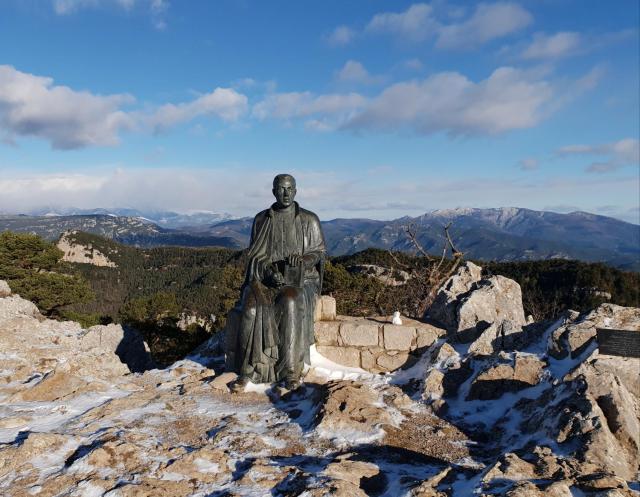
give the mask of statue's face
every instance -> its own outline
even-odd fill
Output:
[[[272,191],[276,199],[278,204],[283,207],[289,207],[293,202],[297,191],[296,190],[295,183],[292,179],[288,178],[282,178],[284,179],[279,179]]]

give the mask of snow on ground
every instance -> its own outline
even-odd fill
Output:
[[[314,497],[313,488],[322,488],[336,481],[327,468],[344,460],[375,464],[380,474],[375,495],[385,497],[409,496],[412,485],[437,475],[447,464],[402,447],[387,444],[386,438],[393,428],[401,431],[408,418],[433,416],[423,395],[423,379],[432,368],[443,372],[466,357],[469,345],[455,344],[455,353],[432,363],[431,354],[445,342],[440,338],[411,367],[391,373],[373,374],[359,368],[344,367],[325,358],[312,346],[307,378],[314,378],[297,391],[280,397],[269,385],[249,385],[242,394],[234,395],[217,390],[210,384],[216,373],[202,364],[221,363],[194,356],[177,362],[168,368],[103,379],[85,376],[87,386],[99,380],[109,385],[99,392],[84,387],[49,401],[24,401],[14,393],[43,385],[49,373],[35,371],[17,382],[14,370],[0,368],[0,490],[0,494],[20,489],[23,495],[55,495],[117,497],[133,495],[124,491],[131,487],[146,489],[154,496],[161,493],[204,497],[230,495],[281,495],[296,481],[304,481],[307,496]],[[517,353],[536,357],[547,364],[539,384],[516,392],[507,392],[495,401],[466,400],[474,378],[488,364],[482,360],[473,360],[471,376],[461,384],[456,396],[448,399],[448,419],[458,426],[480,431],[495,430],[495,443],[509,441],[511,451],[532,442],[549,446],[561,458],[567,450],[541,432],[521,433],[522,413],[516,406],[527,399],[535,399],[551,389],[556,389],[548,407],[559,406],[573,393],[562,378],[594,353],[595,345],[589,347],[578,357],[558,360],[548,356],[546,345],[558,323],[554,323],[533,344]],[[326,393],[323,386],[342,383],[364,384],[371,397],[361,414],[363,426],[318,423]],[[453,497],[478,495],[491,464],[472,452],[450,463],[456,470],[451,486]],[[380,410],[385,412],[384,424],[371,421]],[[474,441],[464,440],[450,443],[473,448]],[[389,400],[403,389],[411,396]],[[502,352],[502,360],[513,359],[515,352]],[[161,491],[156,485],[172,485],[171,490]]]

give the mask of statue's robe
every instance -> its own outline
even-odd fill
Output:
[[[318,217],[313,213],[300,207],[295,201],[288,211],[278,211],[272,207],[256,215],[253,223],[246,276],[241,293],[239,319],[237,323],[237,338],[233,340],[233,368],[239,375],[257,383],[269,383],[299,377],[305,362],[309,363],[309,347],[314,341],[313,319],[316,301],[321,289],[325,249],[325,243]],[[303,277],[300,285],[291,284],[278,287],[269,284],[266,267],[293,254],[302,255],[304,260]]]

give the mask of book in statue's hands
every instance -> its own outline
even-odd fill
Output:
[[[284,261],[278,261],[275,265],[280,273],[284,276],[284,284],[290,286],[302,288],[304,280],[304,265],[291,265]]]

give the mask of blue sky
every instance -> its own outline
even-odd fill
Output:
[[[637,1],[555,0],[474,3],[439,0],[428,3],[390,1],[308,2],[133,0],[2,0],[0,8],[0,211],[14,212],[43,207],[132,207],[144,209],[207,210],[248,216],[271,202],[270,180],[278,172],[292,172],[298,179],[298,201],[325,219],[337,217],[394,218],[440,208],[513,206],[560,211],[584,210],[639,223],[639,9]]]

